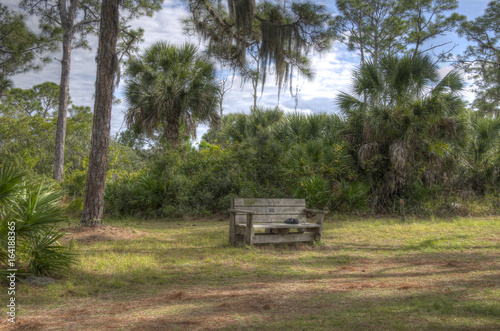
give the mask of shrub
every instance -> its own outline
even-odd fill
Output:
[[[364,183],[360,182],[355,182],[349,183],[343,180],[342,179],[340,188],[338,194],[335,199],[339,209],[342,212],[358,212],[366,210],[367,206],[368,194],[370,190],[369,186]]]
[[[302,177],[292,190],[292,195],[297,198],[305,198],[307,205],[311,208],[322,209],[327,206],[328,206],[331,200],[332,196],[329,186],[329,182],[324,178],[320,175],[312,175],[314,176]]]
[[[16,259],[18,272],[39,275],[58,275],[66,273],[75,261],[76,256],[70,252],[68,248],[60,245],[58,241],[64,234],[57,229],[57,224],[65,220],[60,203],[62,192],[52,190],[50,186],[42,183],[30,184],[23,182],[25,175],[17,173],[14,168],[7,166],[0,170],[0,212],[2,219],[0,226],[0,264],[8,265],[8,239],[11,225],[15,222],[16,244]]]

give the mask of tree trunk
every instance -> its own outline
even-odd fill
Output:
[[[69,89],[70,69],[72,45],[71,44],[73,36],[72,28],[65,29],[63,40],[63,55],[61,63],[62,68],[61,71],[60,92],[59,99],[58,115],[55,146],[55,154],[53,176],[54,179],[59,181],[63,179],[64,157],[67,113],[69,94]]]
[[[119,30],[119,0],[103,0],[101,10],[101,17],[98,54],[97,59],[97,72],[94,111],[91,146],[86,184],[84,206],[82,218],[80,224],[84,226],[96,226],[102,224],[102,220],[104,207],[104,196],[110,134],[111,111],[113,98],[115,75],[118,64],[118,60],[116,54],[116,48]]]
[[[171,114],[171,116],[167,117],[167,122],[165,126],[164,132],[164,136],[171,148],[175,149],[178,147],[179,141],[179,125],[180,115],[176,111],[175,114]]]

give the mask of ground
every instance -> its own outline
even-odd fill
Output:
[[[22,330],[210,330],[214,329],[285,330],[320,330],[343,329],[354,330],[435,329],[492,330],[500,328],[500,218],[455,219],[445,220],[433,219],[409,220],[405,224],[396,219],[355,219],[331,215],[325,221],[324,240],[318,245],[301,244],[276,246],[230,247],[227,243],[228,220],[157,220],[147,221],[135,219],[113,220],[101,228],[79,228],[73,225],[66,228],[65,242],[73,246],[80,255],[79,261],[68,276],[57,279],[55,284],[44,287],[21,284],[18,289],[19,315],[15,327],[9,327],[7,321],[2,321],[1,327]],[[1,292],[0,300],[5,303],[8,297]]]

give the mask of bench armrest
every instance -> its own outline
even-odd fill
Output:
[[[251,214],[255,214],[255,212],[253,211],[242,210],[236,209],[229,209],[228,212],[231,213],[242,213]]]
[[[232,233],[232,235],[230,231],[230,236],[234,236],[234,228],[236,225],[235,219],[236,217],[236,213],[244,213],[246,218],[246,226],[247,224],[246,232],[244,236],[244,240],[246,244],[251,245],[252,245],[253,241],[254,232],[253,223],[253,215],[256,213],[253,211],[242,210],[236,209],[229,209],[228,211],[230,214],[230,228],[233,228]]]
[[[311,212],[315,213],[322,214],[328,213],[328,210],[323,210],[313,209],[305,208],[304,210],[307,212]]]

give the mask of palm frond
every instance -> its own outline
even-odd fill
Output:
[[[13,203],[14,199],[22,187],[24,174],[17,171],[13,165],[6,165],[0,169],[0,217],[4,208]]]

